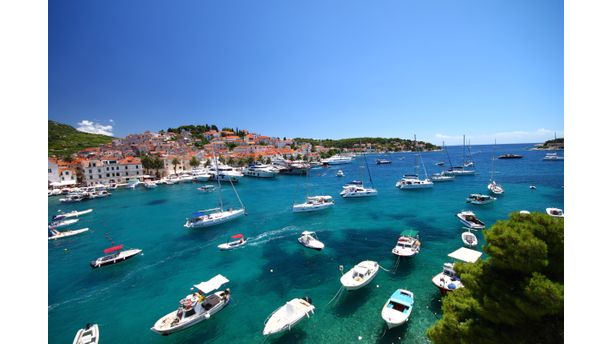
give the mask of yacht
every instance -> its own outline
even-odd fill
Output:
[[[558,217],[563,218],[564,216],[563,210],[558,208],[546,208],[546,213],[550,216],[554,217]]]
[[[70,194],[68,195],[64,198],[60,198],[59,201],[63,203],[69,203],[80,202],[86,199],[85,194],[81,193],[73,193],[75,194]]]
[[[100,335],[99,328],[97,324],[88,324],[83,328],[78,330],[73,340],[73,344],[98,344]]]
[[[442,172],[438,173],[434,173],[431,177],[431,180],[434,182],[442,182],[453,181],[455,180],[455,176],[451,174],[447,174],[446,172]]]
[[[304,231],[300,237],[298,238],[298,242],[304,246],[308,248],[314,249],[317,250],[322,250],[325,246],[318,238],[315,232],[309,231]]]
[[[76,230],[58,231],[57,229],[53,228],[49,228],[48,239],[49,240],[55,240],[70,237],[75,235],[80,234],[89,230],[89,228],[85,228]]]
[[[157,184],[153,181],[148,181],[150,180],[144,182],[144,184],[145,188],[150,189],[156,188],[157,186]]]
[[[267,165],[249,165],[248,167],[244,168],[242,172],[245,176],[263,178],[271,178],[275,177],[280,172],[271,166]]]
[[[385,164],[391,164],[392,162],[392,161],[384,159],[377,159],[376,162],[376,164],[380,165]]]
[[[376,196],[378,193],[376,189],[372,188],[368,188],[361,186],[351,186],[347,187],[343,187],[343,189],[340,193],[340,195],[344,198],[350,198],[367,197]]]
[[[546,161],[563,161],[564,159],[564,157],[562,156],[558,156],[557,153],[547,153],[545,157],[541,160]]]
[[[314,312],[315,307],[312,303],[312,301],[308,296],[303,298],[296,298],[289,301],[272,313],[265,322],[263,333],[264,336],[280,333],[289,330],[306,317],[309,318]]]
[[[106,255],[95,260],[90,262],[90,266],[93,268],[98,268],[104,266],[116,264],[124,261],[134,257],[143,251],[140,249],[133,249],[123,250],[123,245],[118,245],[106,249],[103,251]]]
[[[504,189],[501,185],[496,183],[495,181],[491,181],[487,186],[488,190],[494,194],[499,195],[503,194],[505,190]]]
[[[187,172],[183,172],[179,174],[177,180],[179,182],[193,182],[195,178],[191,173]]]
[[[191,173],[194,178],[193,179],[198,182],[206,182],[208,181],[212,178],[212,174],[211,174],[204,170],[192,170],[192,172]]]
[[[488,195],[480,194],[470,194],[468,198],[466,200],[467,203],[469,203],[477,205],[483,205],[488,204],[493,202],[497,199],[496,198]]]
[[[357,265],[352,268],[347,272],[343,274],[340,280],[343,286],[349,291],[356,290],[361,288],[369,284],[374,278],[377,274],[379,270],[379,266],[377,262],[373,261],[362,261]]]
[[[76,211],[67,212],[63,212],[53,217],[53,220],[63,218],[76,217],[90,213],[94,210],[92,209],[88,209],[86,210],[80,211],[74,210]]]
[[[393,254],[399,257],[411,257],[416,255],[420,252],[420,248],[421,244],[419,240],[419,232],[415,230],[406,230],[401,233],[396,245],[392,250]]]
[[[348,164],[352,162],[352,158],[349,156],[335,155],[331,157],[326,159],[322,159],[321,162],[325,165],[333,165]]]
[[[66,219],[62,217],[56,217],[48,224],[49,228],[53,228],[56,229],[68,226],[73,224],[79,221],[79,219]]]
[[[303,162],[289,162],[286,167],[280,170],[281,175],[282,174],[293,175],[307,175],[311,167],[310,164]]]
[[[189,228],[199,228],[212,226],[227,222],[234,219],[245,215],[245,209],[234,209],[230,208],[227,210],[223,210],[221,207],[205,210],[204,210],[193,213],[191,217],[187,219],[184,227]]]
[[[505,154],[498,156],[498,159],[520,159],[524,157],[522,155],[510,154]]]
[[[293,212],[309,212],[322,210],[327,209],[335,205],[332,196],[326,195],[321,196],[307,196],[306,202],[293,205]]]
[[[464,176],[471,175],[475,175],[475,170],[472,170],[466,169],[462,166],[453,166],[444,173],[451,174],[457,176]]]
[[[208,281],[194,285],[196,292],[188,295],[179,302],[178,310],[169,313],[156,321],[151,330],[162,335],[168,335],[188,328],[204,320],[208,320],[215,314],[224,308],[231,300],[230,288],[212,293],[219,288],[230,281],[227,278],[219,274]]]
[[[430,179],[426,179],[422,180],[416,175],[410,175],[408,174],[403,176],[403,178],[397,182],[395,186],[402,190],[409,189],[416,189],[431,188],[433,187],[433,183]]]
[[[483,229],[485,228],[485,224],[477,218],[476,218],[475,214],[471,211],[462,211],[456,215],[459,219],[461,223],[462,223],[467,227],[471,229]]]
[[[215,165],[209,171],[212,180],[217,180],[223,182],[231,182],[235,183],[239,181],[244,175],[244,174],[236,170],[230,166],[216,162],[215,161]]]
[[[441,272],[432,278],[432,282],[440,291],[443,295],[450,291],[451,291],[464,287],[459,277],[455,271],[453,263],[444,263],[442,272]],[[468,263],[473,263],[477,261],[483,253],[481,252],[466,248],[459,248],[459,249],[447,255],[456,260]]]
[[[386,302],[381,312],[381,316],[386,323],[389,330],[390,329],[400,326],[407,322],[411,314],[414,303],[414,296],[412,292],[404,289],[397,289]]]

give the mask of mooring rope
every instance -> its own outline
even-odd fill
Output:
[[[342,285],[339,290],[338,290],[334,296],[326,305],[326,306],[330,305],[333,301],[339,297],[344,289],[344,288]]]
[[[391,269],[387,269],[380,265],[378,266],[383,270],[392,274],[395,274],[395,272],[390,270]]]

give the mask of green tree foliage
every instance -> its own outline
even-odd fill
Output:
[[[200,165],[200,161],[194,156],[190,159],[189,164],[192,168],[194,168]]]
[[[499,221],[484,233],[487,244],[482,248],[489,257],[472,264],[456,263],[455,268],[465,287],[451,293],[444,298],[442,304],[443,317],[426,332],[434,343],[563,343],[564,264],[563,260],[564,232],[563,220],[540,213],[525,215],[512,213],[509,220]]]
[[[361,147],[360,145],[370,146],[376,149],[388,151],[414,150],[414,141],[398,138],[362,137],[360,138],[349,138],[336,140],[328,139],[318,140],[320,139],[296,138],[293,140],[297,143],[309,143],[313,146],[317,145],[329,148],[337,148],[344,149]],[[432,144],[421,141],[416,141],[420,144],[424,145],[426,150],[438,149],[440,148]]]
[[[226,142],[226,146],[227,146],[229,151],[233,151],[234,148],[237,147],[237,144],[233,142],[229,143]]]
[[[181,164],[180,163],[180,162],[177,158],[173,158],[171,162],[173,166],[175,175],[176,173],[176,169],[177,165]]]
[[[49,120],[48,123],[48,156],[53,156],[62,157],[63,160],[75,153],[89,147],[99,147],[100,145],[112,142],[113,137],[103,135],[86,133],[78,131],[72,126]]]

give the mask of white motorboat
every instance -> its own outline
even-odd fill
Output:
[[[431,180],[434,182],[443,182],[454,181],[456,176],[448,174],[444,172],[440,172],[442,173],[435,173],[431,176]]]
[[[134,180],[127,183],[126,188],[134,189],[139,185],[143,183],[138,180]]]
[[[463,242],[466,246],[473,247],[477,245],[478,243],[478,241],[476,235],[469,231],[468,231],[461,233],[461,238]]]
[[[49,224],[49,228],[53,228],[56,229],[68,226],[73,224],[79,221],[79,219],[64,219],[60,217],[55,219],[51,222]]]
[[[419,176],[413,175],[404,175],[402,179],[397,182],[395,186],[403,190],[417,189],[432,188],[434,184],[430,179],[426,179],[422,180],[417,177]]]
[[[359,180],[353,180],[353,181],[346,183],[343,187],[344,189],[356,186],[363,186],[363,182]]]
[[[450,291],[451,291],[464,287],[459,277],[455,271],[453,263],[444,263],[443,267],[443,271],[432,278],[432,282],[440,291],[443,295]],[[451,253],[448,256],[454,259],[469,263],[473,263],[477,261],[483,253],[481,252],[462,247]]]
[[[305,203],[294,204],[292,208],[294,212],[309,212],[318,211],[330,208],[335,204],[332,197],[328,195],[322,196],[308,196]]]
[[[558,156],[557,153],[547,153],[545,157],[541,160],[546,161],[563,161],[564,159],[564,157],[562,156]]]
[[[228,240],[228,242],[218,245],[219,250],[229,250],[240,247],[246,244],[248,239],[244,238],[245,237],[241,234],[235,234],[230,237],[230,239],[236,239],[234,240]]]
[[[477,218],[473,212],[471,211],[462,211],[456,215],[462,223],[466,226],[471,229],[483,229],[485,228],[485,224]]]
[[[404,289],[397,289],[386,302],[381,312],[381,316],[386,323],[389,329],[402,325],[408,321],[414,304],[414,296],[412,292]]]
[[[89,230],[89,228],[86,228],[75,230],[59,231],[55,229],[51,228],[49,230],[48,240],[55,240],[69,237],[83,233]]]
[[[344,177],[344,174],[342,170],[338,170],[338,172],[336,174],[337,177]]]
[[[52,190],[48,190],[48,196],[55,196],[63,194],[61,193],[63,192],[59,189],[50,189]]]
[[[148,180],[144,182],[144,184],[145,188],[150,189],[156,188],[157,186],[157,184],[153,181]]]
[[[214,185],[204,185],[202,186],[197,188],[198,190],[208,192],[213,191],[215,189]]]
[[[103,251],[107,255],[100,257],[95,260],[90,262],[90,266],[93,268],[98,268],[104,266],[116,264],[124,261],[134,257],[143,251],[140,249],[133,249],[123,250],[123,245],[117,245],[112,247],[108,248]]]
[[[317,250],[321,250],[325,247],[324,243],[321,242],[316,235],[316,233],[311,231],[304,231],[300,237],[298,238],[298,242],[305,246],[305,247]]]
[[[83,328],[78,330],[73,340],[73,344],[98,344],[100,335],[99,328],[97,324],[88,324]]]
[[[343,286],[349,291],[356,290],[361,288],[369,284],[374,278],[377,274],[379,270],[379,266],[377,262],[373,261],[362,261],[357,265],[341,276],[340,280]]]
[[[410,257],[414,256],[420,252],[420,248],[421,244],[419,238],[419,232],[415,230],[405,230],[401,233],[396,245],[392,250],[393,254],[399,257]]]
[[[54,216],[53,218],[54,220],[57,218],[63,218],[76,217],[90,213],[94,210],[92,209],[88,209],[86,210],[80,211],[62,212],[59,214]]]
[[[111,193],[105,190],[102,190],[98,191],[90,192],[86,193],[86,199],[90,199],[103,198],[110,196],[111,196]]]
[[[564,216],[563,210],[559,208],[546,208],[546,213],[550,216],[554,217],[558,217],[563,218]]]
[[[470,170],[466,169],[462,166],[454,166],[444,172],[446,173],[457,176],[464,176],[471,175],[475,175],[475,170]]]
[[[322,159],[321,162],[325,165],[333,165],[348,164],[352,162],[352,158],[348,156],[345,156],[335,155],[331,157],[326,159]]]
[[[493,181],[489,183],[487,187],[489,191],[493,193],[493,194],[500,195],[504,193],[504,190],[502,186],[494,181]]]
[[[212,160],[214,163],[212,167],[209,171],[211,175],[211,179],[223,182],[231,182],[235,183],[239,181],[244,175],[242,172],[238,171],[232,167],[218,162],[216,158]]]
[[[221,208],[214,208],[210,209],[196,212],[192,214],[192,217],[188,218],[184,226],[184,227],[189,228],[196,228],[207,227],[224,223],[239,217],[245,215],[245,209],[235,209],[229,208],[228,210],[224,210]]]
[[[209,173],[203,170],[193,170],[192,169],[191,174],[194,178],[192,179],[198,182],[205,182],[209,181],[212,177],[212,174]]]
[[[192,326],[204,320],[208,320],[213,315],[223,309],[231,300],[230,288],[210,294],[209,293],[218,289],[230,280],[219,274],[206,282],[201,282],[193,287],[198,291],[188,295],[180,301],[178,310],[170,313],[157,320],[151,330],[162,335],[168,335]]]
[[[243,169],[243,173],[245,176],[261,178],[274,178],[279,174],[279,170],[268,165],[260,165],[254,164],[256,165],[251,165]]]
[[[477,205],[483,205],[488,204],[493,202],[497,199],[496,198],[488,195],[480,194],[470,194],[466,200],[467,203],[469,203]]]
[[[372,188],[366,188],[362,186],[351,186],[347,188],[343,188],[343,189],[340,193],[340,195],[344,198],[348,198],[369,197],[376,196],[378,193],[376,189]]]
[[[69,203],[80,202],[86,199],[85,195],[82,193],[77,193],[73,194],[68,194],[67,197],[63,198],[60,198],[59,201],[63,203]]]
[[[296,298],[286,303],[271,314],[266,321],[264,326],[263,335],[271,335],[283,332],[289,330],[306,317],[310,317],[314,312],[315,307],[309,297],[305,297],[303,298]]]
[[[381,165],[387,164],[391,164],[392,162],[392,161],[384,159],[376,159],[376,164]]]

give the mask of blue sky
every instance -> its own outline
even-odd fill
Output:
[[[250,129],[270,136],[333,138],[371,136],[418,138],[436,143],[459,144],[463,133],[475,144],[492,143],[538,142],[563,133],[563,1],[532,0],[342,1],[184,1],[85,1],[49,0],[49,118],[94,132],[108,132],[118,136],[188,124],[213,124]]]

